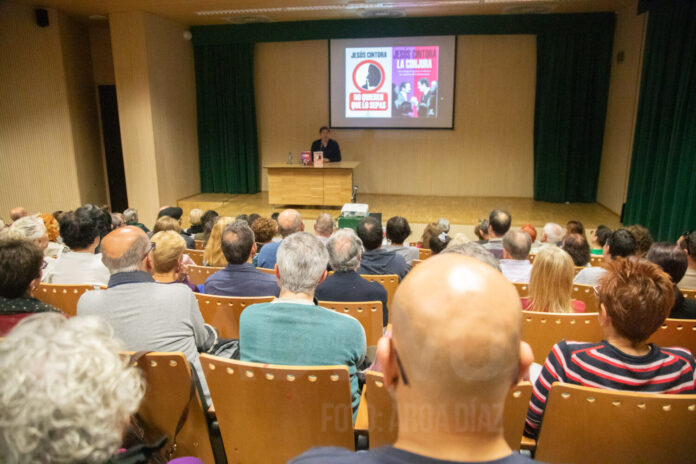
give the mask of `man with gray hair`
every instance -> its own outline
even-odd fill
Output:
[[[353,410],[355,416],[360,398],[360,392],[358,388],[357,369],[363,360],[366,350],[365,333],[360,323],[352,317],[317,306],[314,302],[315,289],[327,276],[328,253],[325,246],[313,235],[301,231],[289,236],[282,241],[277,254],[276,275],[280,283],[280,297],[274,301],[250,306],[242,313],[240,321],[240,357],[241,361],[286,365],[345,365],[349,368]]]
[[[210,404],[210,396],[198,355],[199,351],[206,351],[212,347],[217,337],[213,328],[204,324],[195,296],[187,286],[178,283],[166,285],[155,282],[151,275],[153,268],[151,253],[154,245],[149,240],[145,232],[134,226],[125,226],[112,231],[102,240],[102,261],[111,273],[107,289],[90,291],[83,294],[77,304],[77,314],[101,317],[111,325],[117,337],[124,342],[125,349],[135,351],[146,350],[172,352],[178,351],[183,352],[196,373],[207,403]]]
[[[465,241],[464,239],[454,238],[440,254],[447,254],[452,253],[470,257],[489,265],[500,272],[500,264],[497,258],[488,250],[478,243]]]
[[[520,230],[510,231],[506,233],[503,238],[503,258],[500,262],[501,271],[506,278],[512,282],[524,283],[528,283],[531,275],[532,265],[529,260],[529,254],[532,242],[529,234]]]
[[[325,246],[334,231],[334,220],[330,215],[326,213],[321,213],[317,218],[314,227],[315,235]]]
[[[126,225],[135,226],[143,230],[144,232],[149,233],[150,231],[145,225],[139,222],[138,217],[138,213],[137,209],[133,208],[129,208],[123,211],[124,220]]]
[[[293,209],[287,209],[280,213],[277,220],[278,226],[278,231],[283,239],[299,231],[304,231],[304,224],[301,216],[299,212]],[[258,267],[270,269],[273,269],[276,263],[276,255],[282,240],[279,242],[273,242],[265,244],[259,253],[258,262]]]
[[[371,282],[363,278],[356,272],[360,264],[362,253],[362,242],[352,229],[339,229],[328,241],[327,246],[330,265],[335,272],[324,280],[317,288],[315,294],[317,301],[355,302],[381,301],[383,310],[383,326],[387,326],[388,320],[387,293],[383,286],[377,282]]]
[[[535,243],[532,248],[532,253],[535,253],[544,248],[560,246],[566,230],[560,225],[556,223],[546,223],[543,228],[541,237],[539,243]]]

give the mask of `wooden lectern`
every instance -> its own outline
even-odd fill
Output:
[[[336,163],[325,163],[323,167],[303,166],[299,164],[290,164],[278,163],[263,165],[268,171],[268,185],[269,203],[277,205],[307,205],[340,206],[351,201],[353,185],[353,171],[360,163],[355,161],[344,161]]]

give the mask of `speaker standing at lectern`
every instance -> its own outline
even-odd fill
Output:
[[[324,162],[341,162],[341,154],[339,144],[334,140],[329,138],[330,130],[327,126],[322,126],[319,131],[320,135],[320,139],[316,140],[312,143],[311,150],[312,153],[316,151],[322,151],[323,153]]]

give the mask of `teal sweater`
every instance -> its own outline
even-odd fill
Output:
[[[353,411],[356,412],[360,399],[356,371],[366,352],[366,340],[364,331],[360,323],[354,318],[317,306],[286,302],[280,303],[264,303],[253,305],[243,311],[240,321],[240,355],[242,361],[286,365],[346,365],[349,369]]]

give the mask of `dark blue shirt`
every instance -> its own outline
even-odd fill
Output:
[[[387,293],[383,286],[377,282],[371,282],[364,279],[357,273],[353,271],[346,272],[336,272],[325,279],[316,289],[315,294],[315,298],[319,301],[350,302],[381,301],[383,305],[383,326],[387,326],[388,320]]]
[[[340,148],[337,142],[333,139],[329,139],[326,146],[322,146],[321,138],[313,142],[311,148],[312,156],[314,151],[323,151],[323,157],[331,162],[341,162],[341,155]]]
[[[289,461],[292,464],[335,463],[350,464],[354,463],[369,464],[376,464],[380,463],[389,464],[405,463],[424,464],[468,464],[463,461],[447,461],[426,457],[389,446],[385,446],[367,451],[353,452],[344,448],[332,447],[315,448]],[[529,464],[537,462],[513,452],[506,457],[492,461],[479,462],[476,464]]]
[[[405,277],[410,268],[403,257],[397,254],[393,251],[388,251],[380,248],[375,250],[365,251],[362,255],[361,263],[358,269],[358,274],[381,275],[387,275],[394,274],[398,275],[399,281]]]
[[[242,264],[229,264],[223,269],[215,273],[206,279],[204,286],[204,293],[223,296],[250,297],[271,296],[277,297],[279,294],[279,288],[275,276],[258,271],[251,263],[246,263]]]
[[[281,242],[271,242],[264,245],[258,255],[257,265],[262,268],[273,269],[276,263],[277,252]]]

